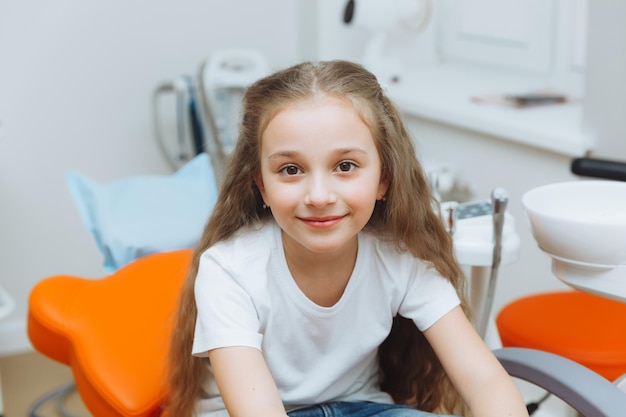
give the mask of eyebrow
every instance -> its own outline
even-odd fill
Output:
[[[285,158],[292,158],[298,154],[298,152],[290,151],[279,151],[269,155],[268,160],[272,161],[270,160]]]
[[[297,156],[301,153],[297,151],[283,150],[285,151],[278,151],[270,155],[269,155],[268,159],[271,160],[285,158],[292,158]],[[341,155],[345,155],[354,153],[367,155],[367,152],[361,148],[355,147],[349,148],[342,148],[335,150],[334,154]]]

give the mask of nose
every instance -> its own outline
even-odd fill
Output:
[[[336,201],[336,197],[333,188],[333,182],[330,175],[318,174],[314,174],[309,176],[307,183],[306,195],[304,200],[305,204],[314,206],[315,207],[323,207]]]

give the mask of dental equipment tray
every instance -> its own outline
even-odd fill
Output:
[[[469,219],[470,218],[485,216],[492,216],[492,203],[488,200],[483,200],[481,201],[475,201],[464,203],[459,204],[456,210],[456,214],[457,220]]]

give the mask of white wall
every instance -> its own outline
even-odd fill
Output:
[[[167,174],[171,170],[155,144],[152,131],[151,96],[157,84],[183,74],[195,73],[203,60],[215,49],[227,47],[251,47],[265,53],[274,68],[289,65],[297,60],[296,4],[289,0],[188,0],[90,1],[68,0],[3,0],[0,6],[0,283],[18,301],[15,313],[0,322],[0,354],[29,349],[24,328],[28,294],[33,285],[44,277],[55,274],[72,274],[94,277],[103,276],[102,259],[91,237],[81,224],[64,182],[65,172],[74,169],[102,182],[140,174]]]
[[[586,74],[585,119],[586,128],[593,132],[598,138],[598,145],[593,155],[603,158],[626,161],[626,50],[623,46],[626,41],[626,2],[618,2],[610,0],[591,0],[589,4],[588,64]]]

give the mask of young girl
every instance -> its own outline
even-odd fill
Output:
[[[433,207],[434,202],[410,138],[399,115],[373,75],[353,62],[302,63],[259,80],[245,92],[240,136],[228,164],[219,199],[198,246],[184,287],[173,335],[170,362],[170,397],[166,409],[170,417],[209,416],[245,417],[250,416],[422,416],[429,412],[461,413],[467,407],[475,417],[528,416],[515,385],[479,337],[468,320],[463,277],[453,255],[452,240]]]

